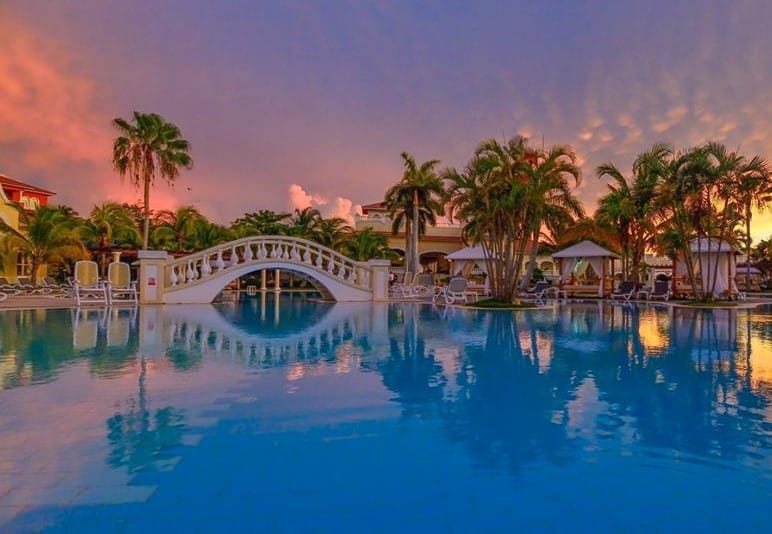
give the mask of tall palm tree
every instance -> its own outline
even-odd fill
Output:
[[[734,182],[735,194],[740,205],[741,215],[744,226],[742,239],[745,245],[746,265],[750,266],[752,240],[751,233],[751,223],[754,210],[763,211],[772,201],[772,182],[770,178],[770,170],[768,162],[759,156],[755,156],[739,168]],[[750,276],[745,276],[745,290],[750,291]]]
[[[585,214],[581,203],[573,192],[572,187],[580,185],[581,171],[575,163],[576,159],[575,152],[569,146],[557,145],[547,150],[537,150],[525,160],[522,171],[527,185],[527,200],[530,215],[527,221],[526,235],[530,237],[531,245],[527,271],[521,282],[521,289],[525,289],[531,278],[536,264],[536,257],[543,226],[554,235],[574,221],[583,218]]]
[[[404,151],[401,155],[403,160],[404,170],[401,180],[389,189],[386,194],[385,201],[393,219],[392,230],[395,235],[403,222],[405,223],[406,245],[406,269],[412,272],[417,272],[420,266],[419,253],[419,247],[420,235],[426,232],[426,224],[436,225],[436,216],[444,212],[444,200],[445,194],[443,183],[436,170],[440,160],[429,160],[418,165],[413,157]]]
[[[630,274],[637,282],[640,266],[647,246],[652,245],[655,233],[655,227],[652,221],[655,213],[655,205],[656,187],[659,176],[658,172],[662,159],[667,157],[671,150],[667,144],[657,143],[648,150],[638,155],[632,167],[632,179],[629,181],[618,168],[611,163],[606,163],[597,167],[596,172],[598,178],[609,177],[613,181],[608,185],[609,191],[601,200],[595,218],[614,227],[618,233],[623,265],[623,273],[626,279]]]
[[[0,219],[0,233],[6,235],[12,248],[27,255],[30,260],[32,283],[38,285],[41,279],[41,267],[51,263],[61,263],[69,259],[83,259],[88,257],[79,234],[79,220],[60,207],[43,206],[36,208],[33,212],[29,212],[18,206],[13,207],[19,211],[20,230],[15,229]]]
[[[190,153],[190,143],[181,137],[180,129],[156,113],[147,114],[134,111],[132,121],[121,118],[114,118],[113,123],[120,135],[115,138],[113,145],[113,166],[123,179],[127,176],[136,187],[143,187],[144,194],[143,249],[148,247],[150,228],[150,189],[158,176],[171,185],[178,178],[182,169],[192,169],[193,162]]]
[[[527,139],[521,135],[503,143],[493,140],[486,140],[480,143],[463,173],[448,168],[443,175],[449,183],[449,201],[450,215],[465,222],[464,236],[481,245],[485,254],[488,278],[493,297],[503,301],[511,301],[514,297],[519,284],[520,270],[531,229],[528,181],[524,170],[538,155],[527,146]]]

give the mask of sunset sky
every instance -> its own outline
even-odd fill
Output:
[[[56,200],[87,214],[93,205],[107,200],[136,201],[141,194],[121,183],[111,167],[112,119],[135,110],[158,113],[178,125],[192,144],[195,169],[184,174],[174,189],[159,184],[150,197],[153,209],[193,203],[214,220],[225,224],[249,210],[318,206],[325,215],[349,215],[358,205],[378,201],[401,174],[400,151],[408,151],[419,160],[438,158],[446,165],[463,166],[481,138],[527,134],[539,144],[569,143],[578,151],[585,176],[578,194],[592,211],[606,185],[595,177],[593,167],[608,160],[627,170],[636,154],[659,140],[683,148],[711,139],[750,155],[772,156],[772,1],[584,1],[460,2],[451,0],[386,2],[330,1],[96,1],[0,0],[0,173],[58,192]],[[754,231],[757,238],[772,235],[772,215],[758,216]]]

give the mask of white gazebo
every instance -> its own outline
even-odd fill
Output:
[[[466,247],[446,255],[446,259],[452,261],[451,275],[456,275],[463,274],[466,270],[471,269],[476,262],[480,268],[486,270],[485,257],[482,245]]]
[[[478,267],[485,276],[484,291],[488,292],[489,280],[485,255],[482,246],[478,246],[468,247],[461,249],[447,255],[446,259],[451,261],[451,275],[456,276],[460,275],[469,277],[473,268]]]
[[[714,298],[724,295],[738,294],[738,290],[735,282],[736,270],[736,256],[739,252],[728,243],[717,238],[699,238],[691,241],[690,249],[696,273],[701,278],[703,294],[710,294]],[[715,288],[714,284],[714,274],[715,276]]]
[[[607,273],[613,273],[613,263],[610,269],[607,264],[609,260],[620,259],[619,255],[602,247],[592,241],[586,240],[551,254],[558,262],[561,285],[565,284],[569,277],[578,275],[585,272],[590,265],[600,279],[597,291],[599,297],[605,296],[605,279]],[[592,289],[591,285],[585,289]]]

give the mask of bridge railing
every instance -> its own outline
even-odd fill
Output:
[[[207,280],[240,266],[272,262],[282,262],[307,266],[330,277],[336,278],[340,282],[361,289],[370,290],[371,272],[367,262],[358,262],[319,244],[305,239],[285,236],[251,236],[217,246],[166,262],[165,283],[168,292]]]

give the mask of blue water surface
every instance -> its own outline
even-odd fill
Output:
[[[477,311],[420,304],[321,303],[296,295],[267,295],[221,305],[148,307],[134,309],[0,311],[0,531],[125,532],[192,531],[314,532],[709,531],[767,531],[772,513],[772,310],[700,310],[648,305],[572,303],[534,311]]]

